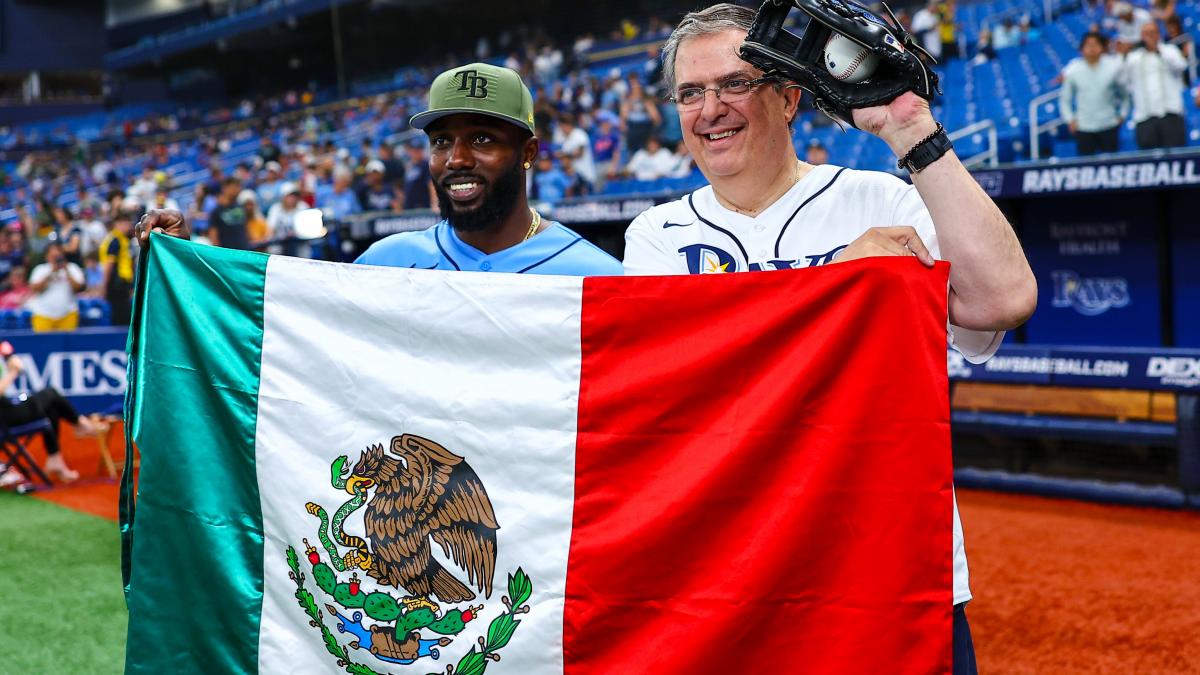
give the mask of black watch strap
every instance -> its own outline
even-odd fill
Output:
[[[939,122],[936,129],[932,134],[916,144],[896,164],[899,169],[905,169],[912,173],[918,173],[941,157],[954,146],[942,126]]]

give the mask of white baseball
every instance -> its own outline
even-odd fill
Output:
[[[824,62],[827,69],[834,77],[841,81],[852,84],[864,81],[874,72],[878,64],[878,57],[860,45],[838,33],[834,33],[826,43],[824,51]]]

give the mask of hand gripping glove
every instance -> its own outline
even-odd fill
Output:
[[[759,10],[740,52],[741,57],[767,74],[792,80],[813,94],[816,107],[836,121],[854,126],[852,110],[886,104],[909,90],[930,101],[940,91],[937,76],[926,64],[935,61],[901,26],[885,5],[890,22],[851,0],[767,0]],[[826,43],[835,32],[856,43],[878,58],[878,65],[865,81],[854,83],[842,82],[827,70],[823,57]],[[794,5],[811,19],[800,37],[784,29],[784,23]]]

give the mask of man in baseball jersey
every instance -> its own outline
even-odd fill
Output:
[[[395,234],[376,242],[354,262],[362,264],[431,269],[571,275],[622,275],[622,264],[563,225],[544,219],[527,204],[526,175],[538,153],[539,141],[534,134],[532,96],[515,71],[481,62],[447,70],[431,84],[429,109],[412,117],[411,126],[426,131],[430,145],[429,164],[443,220],[428,230]],[[187,238],[186,224],[178,213],[161,211],[148,213],[139,224],[139,241],[145,244],[152,229]]]
[[[886,173],[852,170],[832,165],[813,166],[798,160],[790,129],[801,95],[796,85],[771,79],[737,56],[755,12],[732,4],[720,4],[686,15],[663,47],[664,75],[679,112],[684,141],[710,185],[638,215],[627,230],[624,267],[627,274],[689,274],[788,269],[822,265],[870,256],[915,255],[928,267],[939,257],[952,262],[948,307],[951,344],[973,362],[982,362],[996,351],[1005,330],[1018,326],[1030,316],[1036,303],[1036,282],[1011,227],[955,156],[924,100],[909,92],[886,105],[853,111],[856,125],[886,141],[898,157],[908,157],[913,186]],[[963,607],[971,598],[961,526],[956,507],[954,515],[954,673],[975,673],[974,653]]]
[[[429,165],[438,199],[438,207],[444,220],[426,231],[394,234],[372,245],[356,263],[435,269],[571,275],[620,275],[623,269],[615,259],[559,223],[545,220],[527,204],[526,175],[538,155],[539,141],[535,136],[532,97],[515,70],[479,63],[448,70],[437,77],[431,86],[429,109],[412,117],[411,126],[426,131],[430,145]]]

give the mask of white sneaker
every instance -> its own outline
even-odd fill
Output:
[[[26,480],[24,476],[14,467],[9,466],[3,474],[0,474],[0,488],[10,487],[24,483]]]
[[[48,456],[44,468],[45,472],[61,482],[66,483],[74,481],[79,478],[79,474],[68,467],[62,457],[61,453]]]

